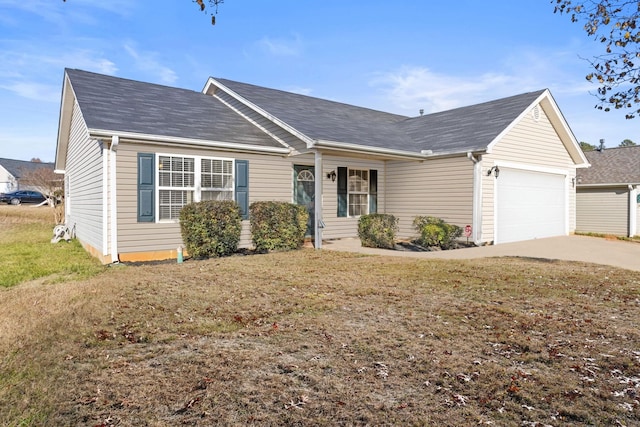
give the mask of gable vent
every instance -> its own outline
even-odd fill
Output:
[[[532,112],[532,116],[535,121],[538,122],[540,119],[541,114],[539,105],[537,105],[533,108]]]

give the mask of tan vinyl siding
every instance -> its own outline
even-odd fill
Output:
[[[408,238],[417,235],[412,223],[415,216],[433,216],[441,218],[450,223],[462,226],[472,223],[473,189],[473,163],[465,156],[412,162],[408,161],[389,161],[387,165],[386,178],[387,197],[386,202],[386,212],[395,215],[400,219],[398,238]]]
[[[324,220],[326,227],[323,231],[323,239],[334,239],[358,236],[358,225],[359,217],[337,217],[337,181],[326,178],[326,174],[332,171],[337,171],[337,167],[346,167],[352,169],[375,169],[378,173],[378,213],[384,213],[386,204],[385,195],[387,192],[385,184],[385,167],[383,161],[348,157],[337,157],[329,155],[323,155],[323,173],[319,176],[322,180],[323,184],[323,206]],[[309,155],[310,161],[313,161],[313,157]]]
[[[491,153],[482,157],[482,241],[489,242],[493,240],[494,232],[494,196],[495,176],[487,176],[487,171],[497,163],[503,162],[514,163],[526,168],[545,168],[564,172],[567,176],[566,192],[569,212],[568,227],[570,232],[575,231],[576,224],[575,209],[575,190],[572,179],[575,178],[575,165],[564,145],[545,113],[543,108],[540,108],[540,119],[536,121],[531,112],[524,115],[519,122],[504,135],[494,146]]]
[[[582,232],[604,233],[623,236],[628,234],[629,194],[627,187],[621,187],[617,188],[595,189],[579,189],[577,193],[577,223],[576,232]]]
[[[121,141],[118,151],[118,178],[117,187],[118,209],[118,247],[120,253],[129,253],[174,250],[182,243],[179,223],[173,222],[141,223],[137,222],[137,153],[157,153],[181,155],[193,155],[230,158],[249,161],[249,203],[261,200],[291,201],[292,171],[293,160],[279,156],[236,153],[231,152],[159,146],[148,144],[135,144]],[[240,247],[247,247],[251,245],[249,225],[249,221],[244,221]]]
[[[66,163],[66,174],[68,178],[69,192],[66,196],[70,204],[70,209],[67,215],[66,224],[70,227],[75,229],[75,234],[80,241],[100,250],[103,246],[103,171],[102,146],[100,142],[90,138],[77,103],[74,105]]]
[[[255,111],[246,105],[225,92],[218,90],[214,96],[228,104],[242,115],[248,118],[269,134],[274,135],[288,145],[300,152],[306,152],[307,150],[306,144],[301,140],[272,121],[259,114]]]

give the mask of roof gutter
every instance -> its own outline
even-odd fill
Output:
[[[430,156],[428,154],[406,151],[375,147],[363,146],[363,145],[324,140],[316,140],[313,145],[313,148],[322,148],[362,154],[374,154],[405,158],[424,160]]]
[[[157,143],[169,143],[185,145],[199,146],[211,148],[218,148],[239,151],[248,151],[278,154],[291,154],[292,148],[276,147],[268,147],[253,145],[204,140],[199,139],[143,134],[131,132],[123,132],[95,129],[89,129],[89,133],[91,137],[100,138],[111,138],[115,136],[121,139],[133,140],[142,142]]]
[[[640,182],[634,183],[625,182],[623,183],[609,183],[579,184],[579,183],[575,186],[578,188],[586,188],[607,187],[623,187],[627,188],[630,186],[636,186],[640,185]]]

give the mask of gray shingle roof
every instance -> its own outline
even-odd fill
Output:
[[[406,149],[412,151],[420,151],[410,137],[399,129],[398,124],[404,121],[408,117],[299,94],[242,83],[220,78],[214,79],[239,95],[311,138],[317,140],[333,141],[382,148]]]
[[[214,79],[236,93],[314,139],[327,140],[375,147],[417,152],[424,150],[432,150],[434,154],[454,152],[479,151],[486,149],[496,136],[502,131],[542,94],[544,90],[519,95],[475,105],[413,118],[326,100],[219,78]]]
[[[475,105],[412,118],[313,97],[222,79],[214,79],[231,90],[314,140],[321,140],[418,153],[423,150],[431,150],[434,154],[482,151],[544,92],[532,92]],[[66,69],[88,128],[99,130],[130,132],[145,134],[280,147],[278,143],[213,97],[194,91],[129,80],[77,70]]]
[[[624,147],[605,149],[601,151],[590,151],[584,153],[592,167],[577,170],[577,177],[578,185],[609,184],[640,184],[640,146],[633,146],[631,147]]]
[[[444,152],[455,152],[482,151],[545,91],[540,90],[474,105],[426,115],[410,119],[403,123],[402,127],[422,149],[431,150],[435,153]]]
[[[47,162],[35,162],[19,160],[0,158],[0,165],[2,166],[17,179],[20,179],[24,174],[40,168],[48,168],[52,170],[54,169],[54,164]]]
[[[86,123],[89,129],[125,132],[226,142],[278,147],[283,147],[266,134],[212,97],[195,91],[130,80],[68,68],[66,71]]]

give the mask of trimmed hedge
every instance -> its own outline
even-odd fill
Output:
[[[189,255],[195,258],[204,258],[224,256],[232,254],[237,251],[240,239],[242,223],[239,205],[233,201],[204,201],[190,204],[183,207],[180,213],[180,224],[182,237]]]
[[[361,241],[363,247],[394,249],[396,233],[398,229],[398,219],[394,216],[390,214],[370,214],[359,217],[358,228],[358,235]]]
[[[306,232],[309,215],[306,207],[284,202],[263,201],[252,203],[249,208],[252,239],[257,251],[261,252],[291,250],[297,249],[303,246]]]
[[[426,247],[433,246],[438,246],[443,249],[449,249],[453,247],[456,239],[462,235],[463,229],[456,225],[446,223],[443,219],[429,216],[419,216],[414,219],[413,224],[414,226],[420,234],[418,241],[419,244]]]

